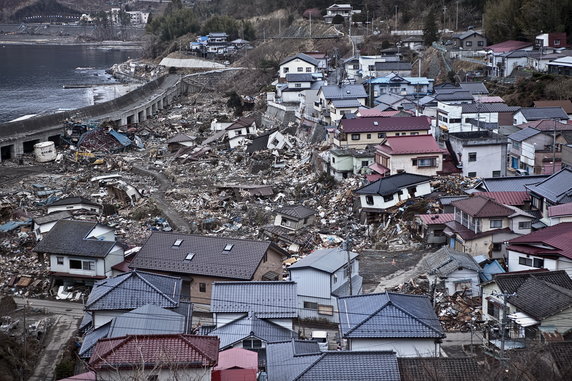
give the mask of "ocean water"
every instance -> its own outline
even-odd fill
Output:
[[[55,46],[39,45],[0,45],[0,124],[25,115],[53,113],[58,111],[78,108],[90,105],[92,101],[88,88],[65,89],[63,85],[94,84],[103,84],[117,82],[104,72],[114,64],[139,56],[138,50],[103,49],[91,46],[73,45],[59,45]]]

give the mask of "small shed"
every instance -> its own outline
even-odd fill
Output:
[[[212,381],[256,381],[257,377],[258,363],[258,353],[256,352],[240,348],[233,348],[220,352],[219,351],[218,365],[212,370]]]

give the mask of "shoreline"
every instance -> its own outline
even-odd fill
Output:
[[[90,42],[73,40],[57,39],[58,38],[50,39],[51,38],[43,39],[39,38],[31,39],[22,39],[6,40],[1,38],[4,36],[0,36],[0,45],[20,45],[25,46],[29,45],[40,46],[92,46],[98,48],[132,49],[141,49],[143,46],[143,41],[116,41],[110,40],[94,42]]]

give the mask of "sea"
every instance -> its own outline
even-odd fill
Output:
[[[139,56],[139,51],[132,49],[104,48],[88,45],[0,45],[0,124],[9,121],[28,115],[45,114],[79,108],[93,104],[93,96],[89,88],[64,88],[65,86],[86,85],[102,85],[118,82],[104,71],[113,65]]]

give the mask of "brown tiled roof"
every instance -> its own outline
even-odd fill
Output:
[[[530,195],[525,191],[505,191],[503,192],[478,192],[473,194],[476,196],[481,196],[485,197],[490,198],[501,204],[506,205],[511,205],[515,206],[524,205],[525,201],[530,201]]]
[[[504,217],[514,214],[513,210],[488,198],[479,196],[475,196],[465,199],[452,202],[453,206],[474,217],[480,218],[485,217]]]
[[[446,223],[454,220],[454,214],[452,213],[442,213],[440,214],[419,214],[415,216],[419,217],[426,225],[439,224],[444,224]]]
[[[418,357],[416,358],[398,358],[398,363],[402,381],[436,380],[445,381],[473,381],[481,378],[481,372],[475,360],[469,357],[463,357],[459,358],[451,357],[428,358]]]
[[[413,136],[389,136],[384,143],[376,147],[377,150],[391,155],[410,154],[443,154],[444,150],[439,147],[432,135],[417,135]]]
[[[342,119],[340,123],[340,131],[347,133],[370,132],[406,131],[429,130],[430,128],[430,118],[423,116],[419,116],[417,117],[366,117],[351,119]]]
[[[212,367],[217,364],[219,340],[217,337],[176,334],[174,335],[129,335],[117,338],[103,339],[98,342],[89,361],[89,367],[95,370],[124,368],[131,369],[135,368],[139,369],[142,365],[157,368],[168,368],[174,366],[188,368]]]
[[[271,247],[279,253],[283,252],[279,247],[269,241],[262,241],[216,237],[158,232],[153,232],[131,263],[130,268],[158,271],[163,271],[180,274],[193,274],[243,280],[250,280],[258,267],[264,256]]]

